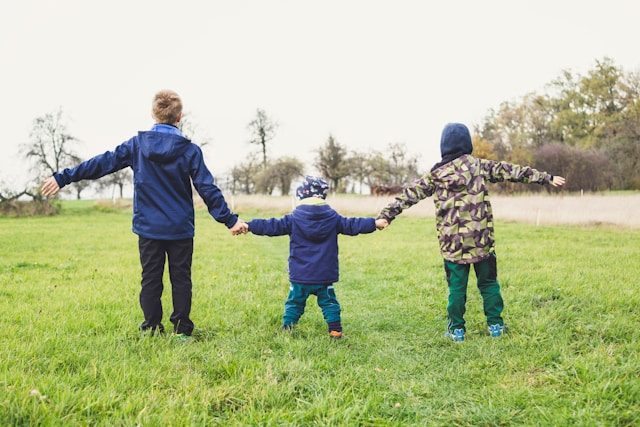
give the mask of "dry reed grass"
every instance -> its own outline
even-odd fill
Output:
[[[640,193],[619,195],[600,195],[596,194],[580,195],[570,195],[558,194],[554,195],[540,194],[509,196],[496,195],[491,198],[495,219],[500,220],[542,225],[584,225],[595,226],[604,225],[640,228]],[[227,196],[227,200],[234,210],[242,216],[243,212],[251,212],[288,213],[296,204],[292,197],[249,195]],[[343,215],[375,216],[393,197],[356,196],[348,195],[330,195],[327,200],[330,205]],[[402,215],[434,217],[433,203],[428,199],[405,211]]]

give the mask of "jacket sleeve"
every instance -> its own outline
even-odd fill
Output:
[[[402,213],[403,210],[407,209],[433,194],[435,190],[435,185],[430,173],[428,174],[403,189],[402,194],[396,197],[395,200],[385,207],[382,210],[377,217],[379,219],[386,219],[389,223],[395,219],[395,217]]]
[[[286,215],[280,219],[276,218],[266,219],[254,219],[248,222],[249,230],[252,233],[256,235],[273,236],[289,235],[291,232],[291,220],[290,215]]]
[[[191,177],[194,187],[205,203],[210,214],[217,222],[225,224],[229,228],[233,227],[238,220],[238,215],[234,213],[230,210],[220,189],[214,182],[213,176],[205,164],[201,149],[194,144],[194,155],[190,158]]]
[[[539,171],[528,166],[524,166],[500,161],[500,162],[484,159],[480,159],[480,164],[484,174],[487,176],[489,181],[494,183],[506,181],[513,182],[529,183],[548,184],[553,176],[545,172]]]
[[[115,148],[114,151],[108,151],[83,162],[72,168],[67,168],[60,172],[53,175],[60,188],[72,183],[87,179],[97,179],[127,167],[132,166],[132,139]]]
[[[375,219],[373,218],[351,218],[341,217],[340,220],[338,232],[345,235],[354,236],[360,234],[366,234],[374,232],[376,230]]]

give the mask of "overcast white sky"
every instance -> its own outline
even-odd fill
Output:
[[[295,155],[306,162],[311,173],[315,151],[332,135],[351,150],[383,150],[391,143],[404,143],[411,154],[419,155],[424,169],[439,160],[439,135],[445,123],[455,121],[474,127],[491,109],[533,91],[540,91],[564,70],[584,74],[606,56],[627,71],[639,71],[638,28],[640,21],[640,2],[624,0],[592,1],[523,0],[391,1],[367,0],[237,0],[233,1],[201,0],[170,1],[162,0],[25,0],[2,3],[0,17],[0,122],[2,130],[0,168],[0,182],[21,186],[26,166],[17,153],[19,144],[28,142],[33,120],[61,107],[69,118],[68,131],[82,141],[76,151],[87,158],[110,149],[153,124],[150,114],[151,96],[161,88],[177,90],[200,135],[212,141],[205,149],[207,162],[215,176],[223,175],[258,147],[249,144],[246,126],[259,107],[280,124],[275,139],[270,143],[269,156]]]

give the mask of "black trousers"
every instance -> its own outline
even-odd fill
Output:
[[[191,335],[194,325],[190,318],[192,299],[192,289],[191,272],[193,249],[193,239],[171,240],[156,240],[139,237],[139,249],[142,272],[140,303],[144,316],[144,320],[139,329],[161,332],[165,331],[162,323],[163,311],[161,299],[163,291],[163,279],[165,260],[168,260],[169,275],[172,289],[173,312],[170,317],[175,333],[183,333],[187,335]]]

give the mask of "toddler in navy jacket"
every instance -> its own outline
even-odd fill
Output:
[[[328,325],[329,334],[333,338],[342,338],[341,308],[336,298],[334,285],[339,279],[338,234],[354,236],[360,234],[370,233],[384,226],[383,221],[372,218],[347,218],[340,215],[325,202],[329,185],[322,178],[307,176],[296,192],[300,204],[291,213],[280,218],[256,219],[248,222],[248,231],[257,235],[275,236],[290,235],[289,269],[290,291],[285,305],[282,330],[290,330],[295,326],[304,312],[306,302],[310,295],[315,295],[319,306]]]

